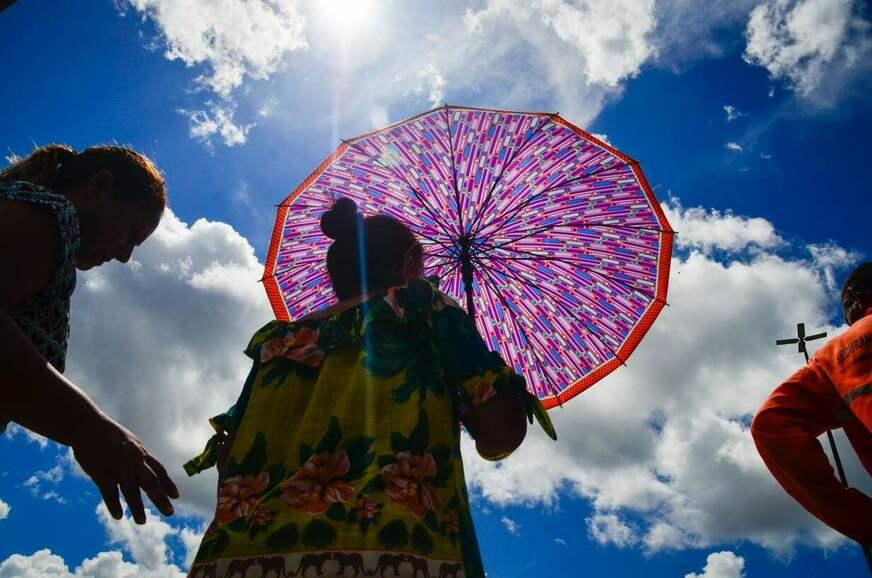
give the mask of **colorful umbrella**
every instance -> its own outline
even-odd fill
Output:
[[[425,248],[428,273],[439,277],[442,290],[464,303],[489,345],[527,379],[528,387],[548,408],[564,403],[625,362],[665,304],[673,233],[637,162],[555,114],[490,110],[445,106],[344,142],[280,204],[268,255],[264,283],[277,318],[298,318],[334,302],[324,260],[330,241],[319,230],[319,217],[340,196],[354,199],[363,214],[383,213],[401,219],[415,231]]]

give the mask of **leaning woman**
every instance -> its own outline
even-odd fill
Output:
[[[178,498],[178,491],[162,466],[134,435],[100,410],[90,398],[63,375],[70,327],[70,298],[76,284],[76,270],[88,270],[112,260],[127,262],[133,252],[157,227],[166,204],[164,180],[150,159],[126,147],[100,146],[77,152],[67,146],[47,145],[0,171],[0,370],[0,430],[10,421],[73,449],[76,460],[96,484],[110,513],[117,519],[122,517],[119,488],[137,524],[146,522],[140,489],[165,516],[174,513],[170,498]]]
[[[527,418],[537,413],[550,435],[554,432],[538,401],[526,391],[524,380],[486,347],[470,318],[456,303],[423,277],[423,248],[406,225],[384,214],[362,218],[351,199],[342,199],[321,218],[321,229],[333,241],[325,262],[338,304],[295,322],[273,321],[256,333],[245,352],[253,359],[253,369],[233,410],[211,420],[219,433],[202,456],[185,465],[190,474],[218,463],[220,479],[216,513],[200,547],[190,574],[194,577],[268,576],[383,577],[417,576],[483,578],[484,572],[470,512],[460,451],[460,423],[466,427],[485,459],[502,459],[525,439]]]

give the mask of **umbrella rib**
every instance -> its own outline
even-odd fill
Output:
[[[569,264],[589,272],[602,278],[620,285],[635,293],[637,291],[649,298],[654,298],[653,292],[649,294],[645,292],[641,289],[613,276],[608,275],[589,267],[578,265],[586,261],[576,258],[570,258],[543,256],[513,248],[505,249],[502,250],[510,250],[530,256],[527,257],[513,257],[505,256],[485,255],[478,257],[481,259],[489,259],[499,261],[525,261],[529,260],[534,261],[540,260],[547,261],[554,261]]]
[[[441,246],[446,249],[451,250],[452,246],[431,236],[427,235],[420,231],[416,231],[417,234],[433,243]]]
[[[518,274],[498,269],[477,260],[477,264],[497,274],[505,275],[517,281],[525,284],[551,296],[557,304],[561,306],[564,312],[572,316],[579,314],[566,305],[562,296],[553,288],[544,286],[529,280]]]
[[[457,270],[460,264],[455,262],[448,270],[444,277],[451,277]],[[437,265],[428,266],[427,269],[432,269],[435,267],[440,267],[450,263],[450,261],[445,261]],[[441,281],[441,276],[440,279]]]
[[[547,120],[543,120],[533,131],[528,139],[514,151],[511,158],[503,165],[503,169],[491,185],[484,203],[473,221],[471,228],[473,230],[472,237],[474,238],[484,226],[480,226],[497,185],[501,182],[502,178],[506,171],[516,159],[529,145],[543,128],[549,122],[550,118]]]
[[[550,376],[544,369],[542,365],[542,361],[539,356],[537,350],[530,345],[534,342],[529,337],[525,329],[516,321],[512,315],[513,311],[502,294],[496,290],[495,293],[505,309],[508,317],[517,330],[522,334],[528,346],[528,348],[544,380],[552,395],[559,396],[559,389],[553,382]],[[488,270],[490,268],[483,264],[480,264],[487,268],[482,271],[495,286],[499,285],[494,283]]]
[[[367,152],[364,148],[360,146],[358,142],[350,143],[350,147],[355,148],[371,160],[401,179],[409,188],[412,191],[416,198],[427,211],[436,223],[439,224],[445,234],[450,236],[450,232],[445,224],[425,201],[419,192],[408,180],[403,174],[386,165],[376,157]]]
[[[322,258],[317,260],[308,260],[300,262],[294,262],[293,264],[279,270],[275,270],[270,274],[276,278],[280,275],[287,273],[296,269],[302,266],[309,265],[313,265],[322,264],[326,261]]]
[[[667,233],[674,233],[671,231],[665,231],[659,228],[637,227],[626,225],[615,225],[591,223],[580,222],[572,223],[567,223],[557,222],[539,228],[527,234],[517,238],[512,239],[496,245],[491,245],[488,249],[499,249],[511,244],[528,238],[558,227],[591,227],[598,226],[607,228],[641,230],[652,232]]]
[[[440,267],[450,263],[454,262],[455,268],[457,264],[453,258],[445,258],[443,257],[436,263],[428,266],[427,268],[430,269],[437,267]]]
[[[451,126],[450,117],[447,112],[447,107],[443,107],[442,111],[446,124],[446,134],[449,146],[450,159],[452,175],[452,182],[454,191],[455,201],[459,224],[458,236],[462,236],[464,232],[463,219],[463,212],[460,201],[460,196],[458,187],[456,165],[454,156],[453,139],[451,132]]]
[[[554,289],[546,288],[538,285],[517,275],[503,271],[498,270],[478,261],[479,265],[497,273],[509,276],[518,281],[529,285],[535,287],[539,290],[553,295],[555,291]],[[591,335],[606,349],[617,359],[624,365],[626,361],[618,355],[616,351],[609,346],[599,335],[585,326],[586,332]],[[568,308],[559,298],[555,300],[555,304],[563,309],[564,312],[573,317],[577,315],[577,313]]]
[[[502,219],[503,223],[492,235],[496,234],[513,218],[522,210],[531,204],[538,198],[547,193],[569,184],[593,177],[606,170],[613,168],[613,164],[606,167],[601,167],[597,170],[585,175],[571,178],[554,185],[549,186],[537,193],[529,197],[517,207],[514,209],[509,217],[503,219],[503,215],[497,215],[485,224],[480,227],[479,230],[485,229],[488,226]],[[631,166],[627,163],[619,163],[618,166]]]

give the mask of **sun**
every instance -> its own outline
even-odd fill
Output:
[[[319,16],[319,20],[323,21],[324,27],[332,33],[347,38],[352,37],[369,30],[374,25],[378,2],[374,0],[318,0],[316,5]]]

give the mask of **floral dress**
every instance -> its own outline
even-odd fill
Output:
[[[292,322],[272,321],[256,333],[245,351],[255,362],[236,406],[210,421],[218,433],[204,453],[184,466],[190,475],[215,464],[215,441],[226,432],[235,436],[220,488],[215,516],[204,537],[191,570],[191,577],[275,576],[484,577],[484,573],[470,513],[461,457],[459,420],[471,409],[508,387],[524,392],[530,418],[535,415],[553,438],[553,429],[539,402],[526,392],[524,380],[487,348],[466,313],[426,281],[413,281],[406,287],[393,289],[354,307],[325,318]]]

